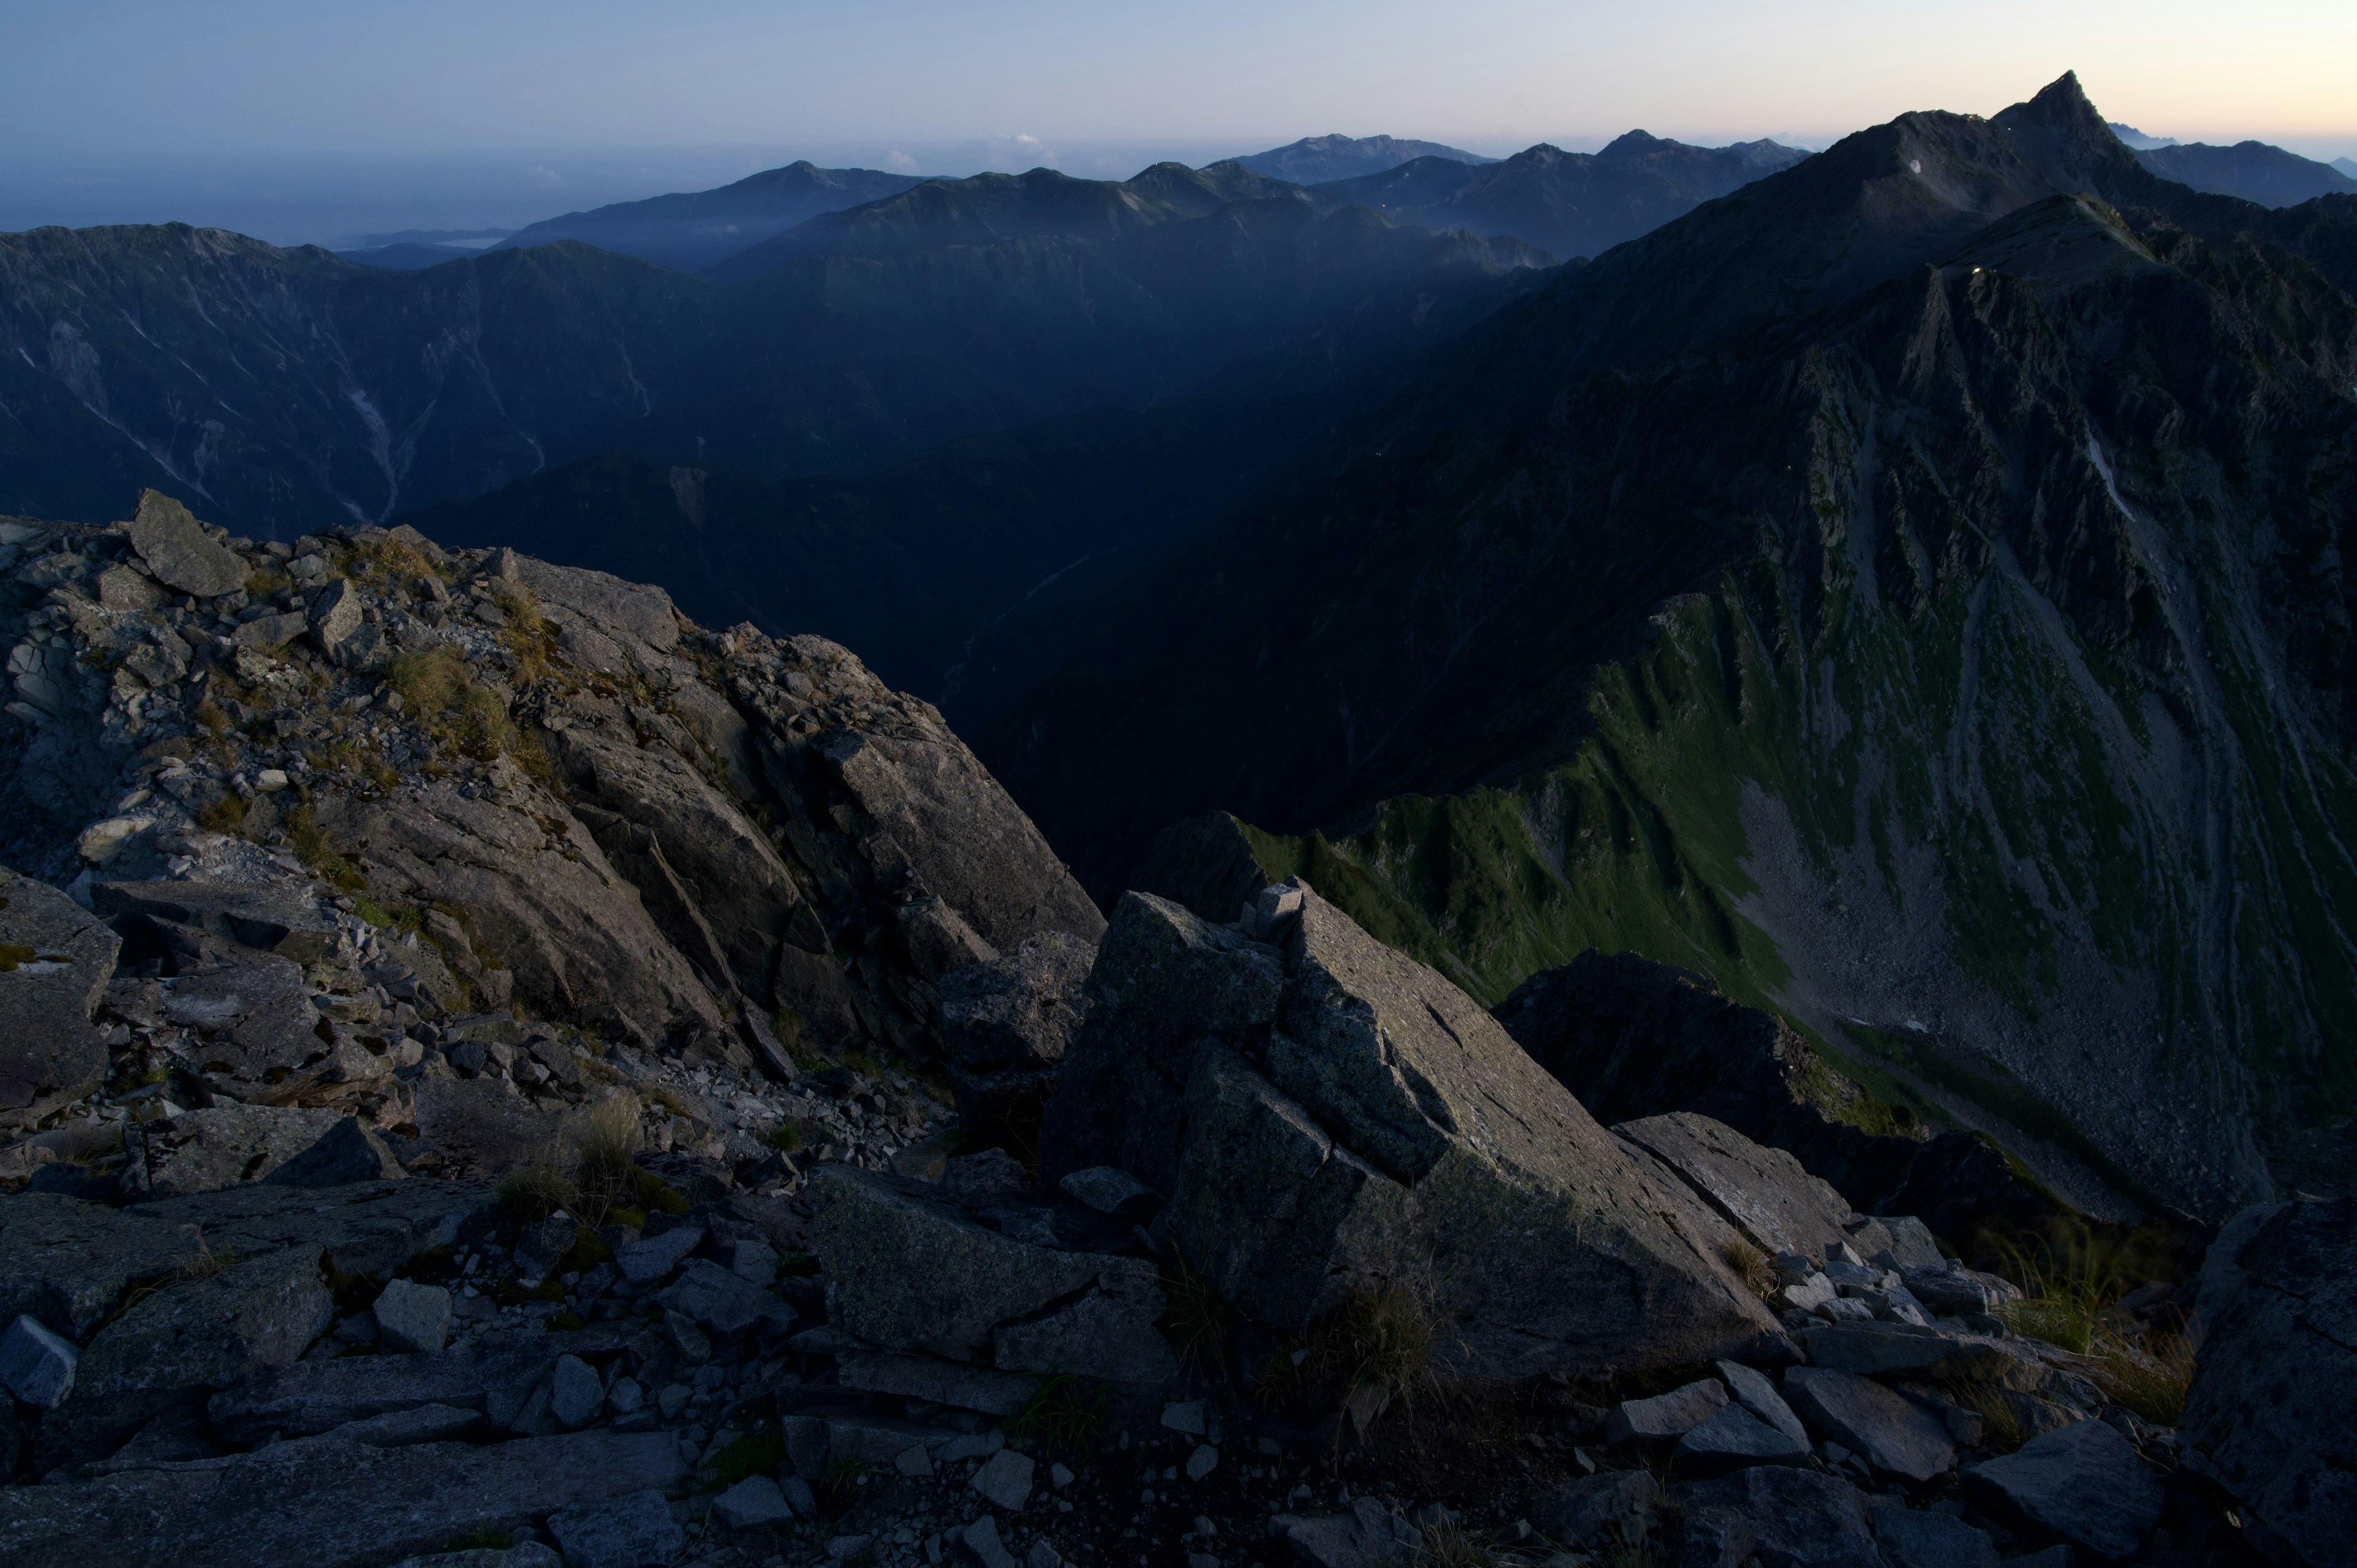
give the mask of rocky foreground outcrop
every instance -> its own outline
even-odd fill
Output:
[[[2198,1289],[2142,1294],[2198,1310],[2209,1344],[2184,1437],[2126,1409],[2090,1360],[2016,1332],[2018,1288],[1963,1264],[1920,1217],[1859,1210],[1814,1162],[1696,1109],[1594,1104],[1445,976],[1391,950],[1298,882],[1210,914],[1134,893],[1103,922],[1015,806],[925,705],[887,691],[831,643],[694,628],[654,591],[496,552],[448,555],[399,530],[252,547],[150,496],[128,525],[6,524],[16,697],[1,744],[10,873],[0,883],[0,1563],[643,1568],[657,1564],[1302,1563],[1346,1568],[1437,1558],[1572,1568],[1633,1556],[1721,1564],[1985,1563],[2065,1547],[2096,1560],[2245,1561],[2219,1498],[2279,1562],[2325,1563],[2345,1523],[2347,1338],[2347,1206],[2299,1203],[2230,1227]],[[1614,1049],[1641,1058],[1643,1019],[1621,1018]]]

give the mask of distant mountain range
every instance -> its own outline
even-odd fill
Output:
[[[1299,185],[1313,185],[1377,174],[1415,159],[1436,157],[1474,166],[1498,161],[1437,143],[1382,135],[1359,138],[1330,134],[1304,138],[1286,145],[1232,160],[1247,169]]]
[[[2325,194],[2357,192],[2357,179],[2335,166],[2301,156],[2267,144],[2249,139],[2228,147],[2199,144],[2172,145],[2137,151],[2137,159],[2155,174],[2198,190],[2233,197],[2272,208],[2288,207]]]
[[[696,272],[821,214],[857,206],[897,194],[920,183],[918,177],[865,169],[823,169],[803,159],[709,191],[672,194],[564,215],[530,225],[502,242],[502,248],[527,248],[568,238],[683,271]]]
[[[1593,155],[1573,154],[1542,144],[1507,159],[1476,167],[1443,157],[1423,156],[1378,174],[1320,185],[1318,195],[1373,207],[1394,220],[1435,229],[1465,228],[1480,233],[1514,235],[1561,255],[1592,255],[1638,237],[1698,206],[1807,157],[1808,153],[1765,140],[1714,149],[1696,147],[1632,130]]]

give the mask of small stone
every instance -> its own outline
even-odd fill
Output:
[[[929,1453],[922,1444],[918,1444],[901,1451],[894,1459],[895,1468],[901,1474],[911,1477],[928,1476],[932,1473],[932,1465]]]
[[[737,1276],[756,1286],[767,1289],[775,1284],[779,1264],[778,1253],[765,1243],[750,1240],[741,1240],[737,1243],[731,1257],[730,1269]]]
[[[1862,1455],[1876,1472],[1927,1482],[1953,1466],[1956,1452],[1943,1420],[1870,1379],[1830,1369],[1801,1366],[1785,1373],[1785,1390],[1793,1407],[1811,1426]]]
[[[986,1513],[963,1528],[959,1537],[970,1553],[985,1568],[1016,1568],[1016,1561],[1002,1543],[995,1518]]]
[[[765,1475],[746,1477],[714,1499],[713,1513],[733,1530],[774,1527],[790,1523],[795,1515],[778,1483]]]
[[[1034,1541],[1024,1561],[1027,1568],[1060,1568],[1062,1562],[1060,1553],[1045,1537]]]
[[[646,1395],[642,1387],[636,1380],[627,1377],[617,1379],[607,1393],[607,1405],[618,1415],[628,1415],[636,1413],[644,1407]]]
[[[1738,1402],[1761,1420],[1806,1449],[1809,1441],[1803,1424],[1764,1373],[1740,1363],[1720,1359],[1714,1365]]]
[[[876,1539],[872,1534],[846,1534],[831,1538],[824,1544],[823,1550],[828,1558],[838,1563],[847,1562],[864,1553]]]
[[[662,1490],[649,1489],[557,1511],[550,1515],[546,1524],[564,1557],[567,1568],[667,1568],[686,1544]]]
[[[576,1356],[567,1355],[559,1358],[552,1372],[551,1413],[567,1429],[577,1429],[595,1418],[605,1402],[605,1392],[598,1373]]]
[[[1189,1456],[1185,1467],[1188,1478],[1199,1482],[1210,1475],[1218,1464],[1219,1455],[1217,1448],[1207,1444],[1198,1445]]]
[[[1051,1464],[1049,1470],[1049,1477],[1052,1488],[1060,1490],[1070,1486],[1075,1478],[1074,1473],[1060,1462]]]
[[[56,1410],[70,1391],[80,1354],[76,1347],[27,1315],[20,1315],[0,1337],[0,1380],[17,1400],[46,1410]]]
[[[1153,1190],[1114,1166],[1103,1165],[1075,1171],[1064,1176],[1059,1185],[1065,1193],[1100,1213],[1111,1216],[1120,1214],[1126,1206],[1145,1206],[1157,1197]]]
[[[372,1313],[381,1338],[388,1348],[406,1352],[439,1352],[447,1342],[452,1314],[451,1297],[447,1289],[396,1279],[388,1283],[375,1302]]]
[[[1208,1432],[1205,1402],[1201,1401],[1168,1403],[1161,1414],[1161,1424],[1165,1427],[1189,1435],[1202,1436]]]
[[[1680,1438],[1673,1454],[1674,1466],[1679,1474],[1715,1477],[1760,1464],[1807,1465],[1811,1450],[1804,1437],[1796,1439],[1760,1420],[1741,1404],[1727,1404]]]
[[[686,1384],[673,1383],[664,1387],[657,1396],[658,1407],[664,1421],[676,1421],[694,1392]]]
[[[977,1470],[969,1484],[993,1504],[1010,1512],[1020,1510],[1031,1493],[1035,1464],[1031,1457],[1012,1449],[1002,1449]]]
[[[633,1284],[649,1284],[665,1278],[702,1242],[705,1233],[700,1227],[682,1226],[621,1248],[615,1252],[615,1263],[623,1279]]]
[[[808,1482],[797,1475],[782,1478],[780,1483],[780,1491],[798,1517],[806,1520],[816,1520],[818,1513],[818,1507],[813,1490]]]

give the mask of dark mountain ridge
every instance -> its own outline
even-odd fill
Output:
[[[2222,1214],[2283,1179],[2341,1181],[2327,1129],[2355,1107],[2357,796],[2341,535],[2357,519],[2357,309],[2332,259],[2349,218],[2317,203],[2290,218],[2163,181],[2133,160],[2069,79],[1996,117],[1912,113],[1720,199],[1500,311],[1322,462],[1334,479],[1291,481],[1146,587],[1117,619],[1123,635],[1040,689],[981,748],[1092,885],[1121,881],[1155,824],[1220,807],[1287,832],[1332,832],[1284,850],[1491,997],[1586,947],[1632,948],[1788,1012],[1864,1077],[1937,1117],[1996,1133],[2093,1203]]]
[[[2288,207],[2327,194],[2357,192],[2357,181],[2333,166],[2255,140],[2246,140],[2229,146],[2189,144],[2141,150],[2136,155],[2139,163],[2158,176],[2203,192],[2233,197],[2270,208]]]
[[[568,241],[398,274],[188,227],[37,231],[0,238],[0,509],[33,514],[91,512],[130,484],[190,497],[240,530],[270,536],[447,497],[479,494],[565,459],[622,446],[686,462],[720,461],[763,476],[849,470],[908,456],[954,437],[1116,403],[1160,402],[1318,329],[1392,287],[1438,288],[1552,261],[1514,243],[1393,226],[1370,214],[1320,216],[1298,199],[1242,203],[1104,240],[1055,234],[874,255],[809,255],[727,287]]]
[[[1436,229],[1466,228],[1480,233],[1511,233],[1562,255],[1595,255],[1810,156],[1767,141],[1703,149],[1631,130],[1595,155],[1571,154],[1543,143],[1505,160],[1476,167],[1443,157],[1422,157],[1383,172],[1319,186],[1319,195],[1374,207],[1395,220]]]

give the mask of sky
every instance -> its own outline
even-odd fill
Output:
[[[0,227],[168,219],[223,223],[285,242],[376,228],[510,226],[582,206],[718,183],[792,158],[949,174],[1043,164],[1116,178],[1164,156],[1198,163],[1329,131],[1417,136],[1499,156],[1541,141],[1589,149],[1632,127],[1710,145],[1767,134],[1813,146],[1912,108],[1993,113],[2073,68],[2107,117],[2185,141],[2270,140],[2319,158],[2357,154],[2357,6],[2347,0],[1983,0],[1968,8],[1832,0],[1659,0],[1645,5],[1556,0],[1200,0],[1187,6],[1100,0],[0,0]]]

